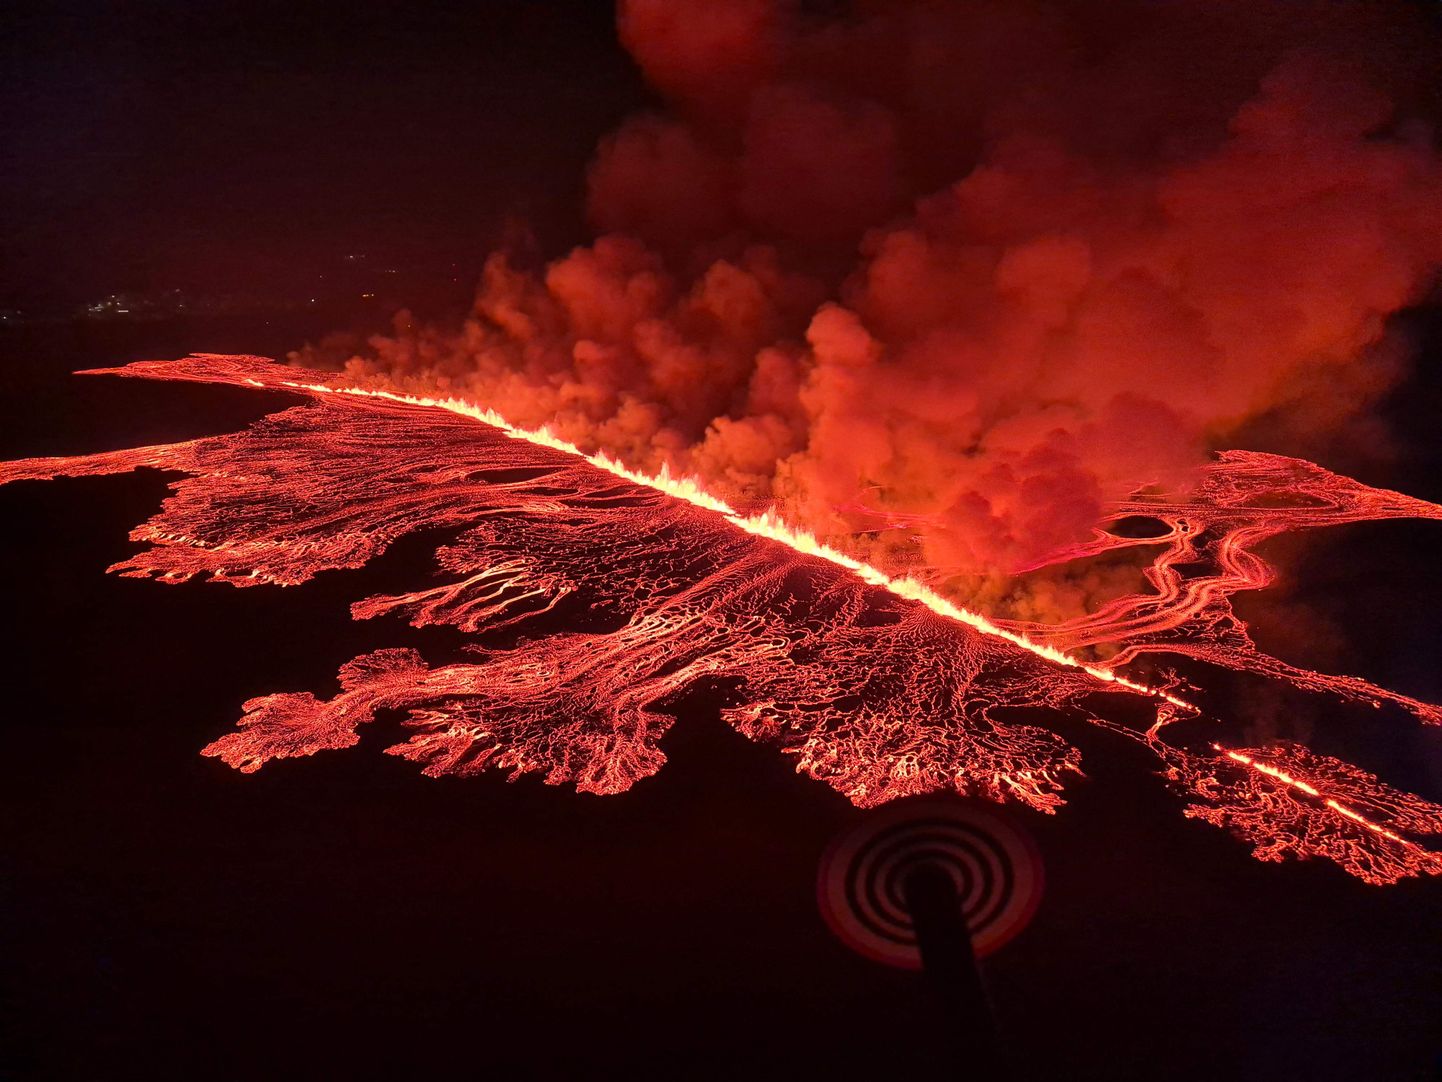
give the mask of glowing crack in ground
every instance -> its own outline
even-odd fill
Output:
[[[1439,709],[1363,682],[1290,667],[1257,651],[1229,606],[1230,593],[1267,584],[1269,571],[1250,549],[1263,538],[1298,527],[1388,517],[1442,518],[1442,507],[1361,485],[1301,461],[1241,452],[1223,454],[1188,501],[1139,500],[1116,513],[1155,517],[1167,532],[1138,540],[1105,533],[1059,560],[1139,544],[1162,548],[1147,574],[1154,593],[1123,598],[1088,618],[1057,627],[997,624],[957,606],[922,584],[864,565],[769,516],[746,516],[684,479],[642,475],[466,404],[346,388],[331,377],[251,357],[204,355],[106,370],[116,374],[286,390],[309,399],[236,433],[163,446],[0,464],[0,481],[116,473],[146,467],[182,473],[158,514],[130,535],[149,546],[111,570],[173,583],[203,576],[234,585],[299,585],[323,570],[363,567],[406,534],[440,530],[438,585],[354,603],[355,619],[397,614],[416,626],[447,625],[474,637],[462,661],[431,665],[416,649],[378,649],[341,667],[339,694],[325,701],[306,691],[250,699],[236,730],[203,749],[245,772],[277,759],[355,745],[357,728],[383,710],[403,711],[411,737],[390,749],[435,776],[498,769],[596,793],[620,793],[665,763],[658,743],[674,720],[666,709],[702,680],[725,681],[733,703],[722,716],[740,732],[794,757],[796,767],[865,807],[908,795],[954,790],[1053,812],[1081,754],[1057,733],[1017,717],[1021,709],[1062,711],[1131,737],[1153,751],[1192,815],[1247,838],[1259,858],[1325,856],[1368,883],[1442,872],[1442,857],[1416,840],[1442,829],[1442,807],[1387,786],[1361,769],[1290,744],[1268,748],[1182,747],[1163,738],[1172,721],[1196,713],[1174,684],[1149,686],[1117,670],[1148,650],[1186,654],[1357,699],[1398,703],[1428,723],[1442,721]],[[1138,730],[1107,715],[1120,696],[1152,703],[1156,723]],[[1103,641],[1124,647],[1107,662],[1085,662],[1070,653]]]

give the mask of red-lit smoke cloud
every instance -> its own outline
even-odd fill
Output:
[[[590,169],[588,210],[598,238],[533,274],[512,268],[503,252],[490,258],[472,314],[460,331],[399,326],[347,366],[361,380],[465,395],[524,425],[550,424],[562,436],[652,469],[665,461],[732,497],[780,501],[790,519],[893,563],[917,563],[969,590],[984,573],[1023,570],[1089,533],[1106,504],[1147,483],[1173,483],[1240,427],[1266,417],[1279,435],[1324,431],[1367,407],[1399,372],[1383,334],[1387,316],[1424,294],[1442,258],[1442,160],[1411,104],[1435,57],[1404,9],[1374,5],[1214,3],[859,3],[824,18],[764,0],[623,0],[619,36],[665,103],[602,140]]]

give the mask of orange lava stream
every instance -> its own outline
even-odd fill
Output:
[[[1333,798],[1325,795],[1314,786],[1303,780],[1294,777],[1282,770],[1272,767],[1238,751],[1229,750],[1217,744],[1213,744],[1214,749],[1224,754],[1230,759],[1261,773],[1311,797],[1319,799],[1328,807],[1356,822],[1371,831],[1390,840],[1421,850],[1420,846],[1377,824]]]
[[[746,515],[707,491],[697,479],[687,476],[673,477],[663,465],[661,473],[651,474],[631,469],[605,453],[590,454],[544,429],[530,429],[513,425],[496,412],[453,397],[433,398],[380,390],[278,380],[279,386],[316,394],[343,394],[377,398],[404,404],[441,409],[486,423],[517,439],[577,456],[594,466],[623,479],[653,489],[718,514],[745,532],[781,543],[803,555],[826,560],[903,599],[918,602],[938,614],[957,621],[984,634],[997,637],[1049,661],[1081,670],[1100,681],[1159,699],[1191,713],[1200,713],[1197,707],[1163,689],[1128,679],[1112,670],[1088,664],[1059,649],[993,623],[983,615],[957,605],[912,577],[895,577],[819,541],[812,533],[792,526],[770,511],[762,515]],[[246,381],[259,388],[268,385],[253,379]]]
[[[1424,723],[1442,726],[1442,708],[1349,675],[1317,672],[1289,664],[1258,649],[1231,602],[1236,593],[1266,589],[1275,579],[1274,571],[1254,550],[1266,540],[1284,533],[1368,521],[1404,518],[1442,520],[1442,506],[1391,491],[1369,487],[1305,461],[1268,454],[1233,450],[1224,452],[1201,472],[1200,483],[1187,499],[1137,498],[1116,505],[1106,526],[1127,518],[1153,520],[1163,529],[1153,537],[1120,537],[1099,527],[1093,540],[1055,555],[1050,563],[1064,563],[1125,548],[1158,548],[1143,574],[1151,592],[1120,597],[1081,617],[1060,624],[1014,623],[1010,628],[1063,651],[1110,643],[1120,647],[1106,665],[1123,667],[1145,653],[1165,653],[1264,676],[1309,690],[1379,707],[1384,701],[1406,709]]]

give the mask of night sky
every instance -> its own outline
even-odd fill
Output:
[[[125,535],[164,498],[165,479],[152,472],[0,489],[1,559],[13,638],[0,818],[0,1077],[22,1079],[689,1077],[968,1078],[967,1054],[915,975],[869,964],[832,939],[815,910],[814,875],[819,854],[861,811],[722,724],[723,688],[690,696],[666,742],[667,768],[622,796],[597,798],[523,779],[430,780],[381,750],[402,730],[378,721],[355,748],[241,774],[199,754],[257,693],[331,689],[337,665],[406,632],[350,621],[350,600],[414,583],[419,549],[401,544],[374,565],[291,590],[161,586],[102,574],[134,548]],[[59,313],[117,289],[304,292],[348,254],[473,273],[486,250],[524,220],[548,253],[585,239],[580,205],[585,166],[599,136],[652,99],[615,37],[611,4],[505,1],[469,4],[43,4],[8,9],[0,26],[0,307]],[[1267,866],[1215,828],[1184,820],[1144,756],[1073,724],[1088,770],[1058,817],[1016,813],[1046,859],[1048,891],[1032,927],[984,966],[1012,1078],[1428,1079],[1442,1071],[1442,955],[1436,882],[1370,888],[1321,861]],[[285,317],[106,326],[61,321],[0,329],[1,457],[76,453],[229,432],[287,402],[231,389],[69,377],[75,369],[198,350],[279,355],[336,327],[333,311],[303,311]],[[1424,699],[1442,699],[1434,609],[1442,594],[1436,522],[1354,526],[1293,555],[1285,592],[1346,631],[1351,670]],[[1419,369],[1383,406],[1397,449],[1369,480],[1442,501],[1442,324],[1435,306],[1408,312]],[[1317,712],[1320,750],[1347,757],[1432,800],[1442,795],[1440,742],[1396,712],[1341,711],[1296,694],[1278,704]]]
[[[119,289],[239,289],[277,280],[300,287],[346,254],[361,252],[396,261],[472,260],[502,235],[507,219],[522,218],[553,245],[578,242],[583,169],[598,136],[648,100],[637,70],[616,42],[611,4],[495,0],[476,4],[23,4],[5,13],[0,72],[0,308],[75,303]]]

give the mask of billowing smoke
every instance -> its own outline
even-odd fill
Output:
[[[1362,414],[1401,372],[1385,333],[1387,316],[1424,295],[1442,258],[1442,162],[1415,105],[1436,56],[1406,9],[1371,4],[894,2],[815,10],[768,0],[622,0],[618,32],[667,107],[632,119],[600,143],[590,169],[588,212],[598,238],[534,273],[495,253],[462,330],[398,326],[346,366],[361,381],[460,394],[645,468],[667,463],[741,503],[779,502],[787,518],[889,565],[917,567],[974,597],[989,577],[1030,568],[1089,534],[1108,502],[1150,483],[1173,484],[1245,426],[1249,445],[1285,452]],[[1054,582],[1029,601],[1034,609],[1071,607]]]

